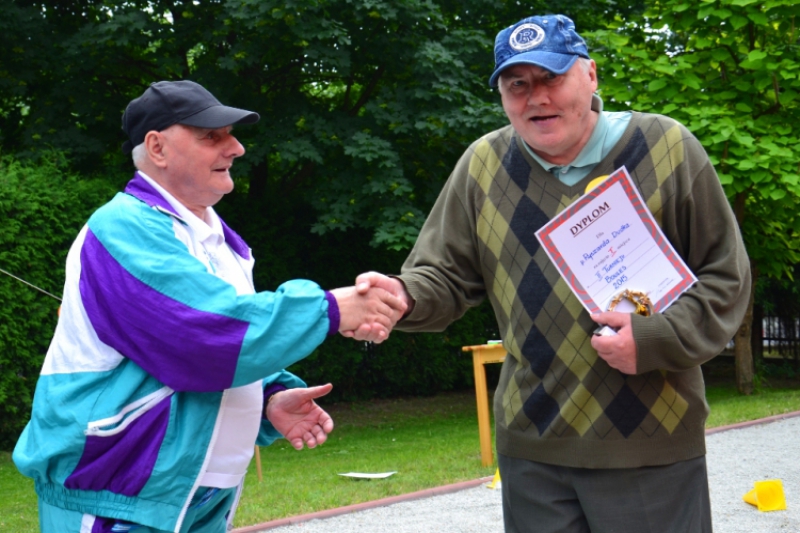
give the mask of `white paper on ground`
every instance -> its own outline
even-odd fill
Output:
[[[391,472],[379,473],[361,473],[355,472],[343,473],[339,473],[340,476],[356,478],[363,479],[381,479],[386,478],[398,472],[395,471]]]

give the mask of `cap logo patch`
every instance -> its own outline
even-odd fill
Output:
[[[531,23],[527,23],[519,26],[512,32],[509,38],[509,45],[515,50],[520,52],[534,48],[541,44],[545,37],[545,33],[543,29],[536,24]]]

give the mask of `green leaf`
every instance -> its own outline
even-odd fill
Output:
[[[760,26],[765,26],[770,22],[766,14],[759,12],[753,12],[748,14],[748,18],[756,24]]]
[[[787,192],[785,190],[775,188],[777,189],[772,190],[770,194],[770,197],[774,200],[781,200],[787,196]]]
[[[707,17],[717,9],[714,5],[707,5],[709,6],[704,6],[698,10],[697,19],[702,20],[706,19]]]
[[[654,80],[648,85],[648,92],[656,92],[659,90],[664,88],[668,84],[667,80],[662,78]]]
[[[735,30],[739,30],[749,24],[749,21],[747,17],[737,15],[733,15],[730,19],[731,24]]]

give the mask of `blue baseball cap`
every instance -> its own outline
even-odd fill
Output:
[[[589,58],[586,42],[576,33],[574,23],[570,18],[563,15],[546,15],[526,18],[499,32],[495,41],[495,69],[489,80],[490,87],[496,87],[500,73],[508,67],[518,64],[528,64],[537,66],[559,75],[568,71],[579,57]]]

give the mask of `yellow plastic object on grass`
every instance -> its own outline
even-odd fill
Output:
[[[765,512],[767,511],[786,510],[786,502],[781,479],[754,482],[756,487],[744,495],[744,501],[757,507],[759,511]]]

